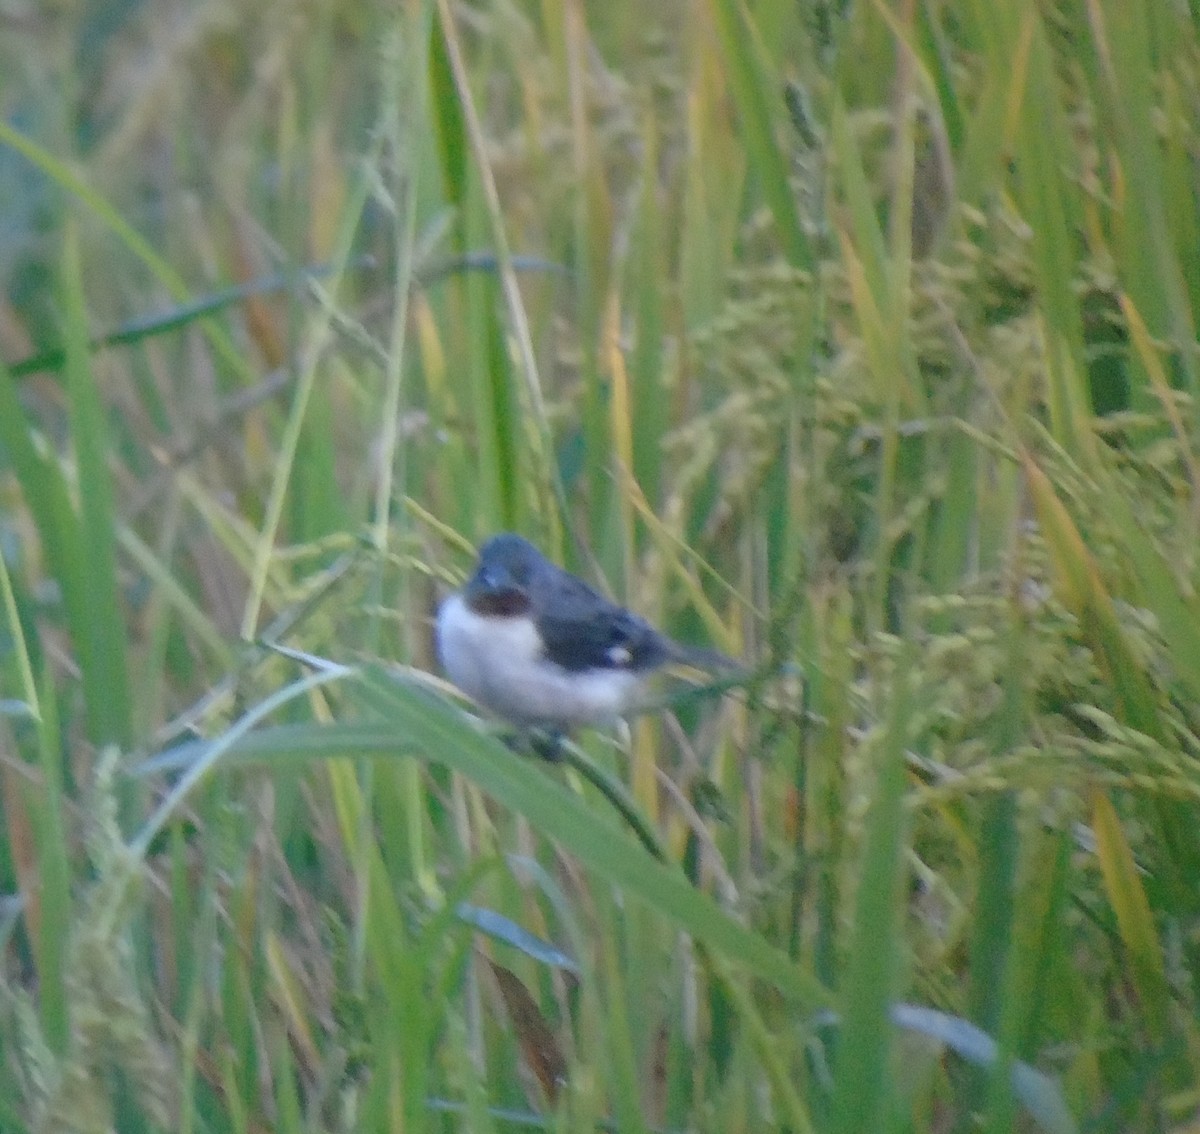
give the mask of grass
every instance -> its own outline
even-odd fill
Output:
[[[290,5],[232,11],[103,0],[84,13],[31,10],[0,37],[0,610],[0,1129],[18,1131],[938,1131],[1186,1129],[1196,1115],[1200,763],[1196,351],[1200,33],[1189,7],[1148,3],[755,3]],[[681,638],[746,656],[755,675],[725,696],[679,696],[617,733],[584,733],[559,766],[517,755],[470,717],[436,672],[430,616],[486,534],[511,527]]]

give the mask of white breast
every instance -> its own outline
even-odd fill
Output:
[[[642,675],[628,671],[601,669],[571,672],[543,657],[540,636],[529,618],[482,617],[471,610],[457,593],[443,602],[437,617],[437,642],[440,659],[450,680],[476,701],[499,716],[521,725],[551,724],[565,725],[606,723],[625,714],[635,703],[642,684]]]

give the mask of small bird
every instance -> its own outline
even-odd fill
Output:
[[[739,669],[739,664],[717,652],[684,646],[665,636],[636,614],[606,599],[583,581],[547,560],[526,538],[502,532],[481,545],[475,571],[462,589],[445,600],[437,614],[436,637],[441,663],[450,679],[481,706],[518,727],[556,730],[612,722],[637,707],[648,677],[668,664],[678,663],[709,671]]]

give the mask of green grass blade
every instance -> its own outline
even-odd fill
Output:
[[[168,290],[177,302],[187,303],[191,300],[188,286],[167,260],[156,251],[85,178],[74,172],[67,163],[0,118],[0,142],[21,154],[41,170],[56,184],[79,201],[109,229],[154,275]],[[221,358],[246,385],[254,384],[254,372],[248,361],[214,320],[204,319],[201,325]]]
[[[420,744],[427,758],[461,772],[504,806],[525,816],[544,836],[551,838],[600,876],[617,885],[708,946],[771,983],[790,996],[814,1006],[828,1002],[828,993],[758,934],[749,931],[720,909],[710,897],[691,888],[679,872],[653,859],[639,844],[629,841],[612,823],[599,818],[580,800],[549,778],[541,766],[522,761],[496,739],[476,732],[456,708],[371,670],[365,674],[358,692],[366,703],[395,727],[395,734]]]
[[[13,646],[13,664],[24,699],[20,704],[36,721],[41,715],[37,685],[34,675],[29,646],[5,556],[0,549],[0,597]],[[0,700],[0,705],[8,703]]]
[[[1200,605],[1189,589],[1182,585],[1176,572],[1139,519],[1123,487],[1112,482],[1104,493],[1109,519],[1119,531],[1122,550],[1130,559],[1141,587],[1140,599],[1155,616],[1159,629],[1165,640],[1176,675],[1186,688],[1188,697],[1200,702]]]
[[[1098,789],[1092,793],[1093,820],[1092,825],[1096,838],[1096,854],[1103,872],[1106,887],[1128,955],[1131,970],[1152,1039],[1160,1043],[1166,1033],[1170,1001],[1165,960],[1152,913],[1143,885],[1138,876],[1138,867],[1112,801]]]
[[[776,76],[769,74],[756,30],[752,24],[746,6],[736,0],[712,0],[711,7],[727,64],[729,78],[737,101],[748,154],[757,174],[760,186],[780,233],[786,257],[795,266],[807,269],[814,267],[816,257],[800,224],[790,180],[787,159],[776,134],[783,110],[781,84]]]
[[[35,820],[39,872],[37,901],[39,908],[39,939],[34,944],[38,965],[39,1003],[46,1038],[57,1052],[65,1054],[71,1033],[70,1007],[68,990],[70,977],[66,964],[69,942],[62,929],[70,920],[72,874],[67,842],[66,800],[63,777],[63,748],[49,674],[43,680],[45,712],[37,728],[37,744],[43,781],[40,791],[30,786],[24,794]]]
[[[6,450],[43,548],[49,569],[59,583],[68,626],[86,629],[88,612],[84,599],[83,573],[84,557],[82,532],[61,467],[53,455],[42,452],[17,396],[15,385],[7,371],[0,365],[0,441]],[[87,643],[76,642],[76,648],[83,652]]]
[[[138,855],[146,854],[151,844],[182,802],[210,771],[214,769],[225,753],[230,749],[258,723],[280,707],[322,685],[345,679],[352,671],[344,667],[332,666],[327,670],[305,676],[267,698],[248,713],[216,741],[205,747],[200,756],[190,763],[179,780],[165,796],[131,844],[131,851]]]
[[[1003,1015],[1006,971],[1010,961],[1020,844],[1016,793],[1006,792],[984,802],[978,840],[979,854],[978,907],[973,928],[970,1003],[972,1017],[984,1029],[994,1033],[1000,1030]],[[1025,720],[1024,686],[1022,679],[1025,643],[1022,623],[1015,616],[1008,630],[1008,663],[1005,674],[1002,706],[995,726],[994,751],[1001,756],[1021,741]]]
[[[1196,328],[1178,253],[1191,257],[1194,248],[1180,246],[1176,233],[1196,228],[1196,201],[1191,190],[1168,199],[1165,194],[1169,182],[1165,166],[1169,149],[1162,144],[1157,76],[1173,61],[1154,58],[1156,45],[1171,53],[1174,40],[1166,25],[1179,17],[1165,9],[1155,12],[1142,0],[1111,0],[1094,13],[1091,28],[1102,63],[1103,87],[1097,92],[1110,117],[1110,136],[1123,177],[1129,179],[1124,208],[1114,211],[1118,239],[1114,250],[1121,259],[1121,276],[1136,306],[1143,312],[1153,335],[1171,340],[1184,385],[1194,398],[1200,390],[1200,372],[1190,346],[1196,340]],[[1152,47],[1152,36],[1155,30],[1163,32],[1163,41]],[[1148,402],[1149,390],[1139,391]]]
[[[89,731],[94,741],[128,747],[132,740],[132,714],[124,610],[117,580],[116,544],[120,521],[116,513],[109,462],[109,443],[105,411],[88,358],[88,334],[78,236],[73,226],[68,227],[64,261],[64,336],[66,347],[65,373],[70,410],[71,434],[75,450],[80,514],[80,552],[83,558],[75,575],[83,592],[75,607],[83,615],[69,627],[79,648],[84,692],[89,712]]]
[[[889,1015],[899,973],[900,950],[899,897],[904,878],[905,786],[905,754],[911,708],[909,659],[903,656],[897,663],[891,698],[891,714],[879,754],[858,893],[850,954],[844,977],[844,1022],[838,1042],[830,1129],[836,1134],[851,1134],[880,1127],[891,1089],[888,1050],[890,1031]]]

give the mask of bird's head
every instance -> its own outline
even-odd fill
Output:
[[[476,569],[464,588],[465,601],[476,613],[512,617],[528,614],[532,607],[531,593],[539,568],[544,562],[540,552],[524,538],[511,533],[502,533],[491,538],[480,547]]]

